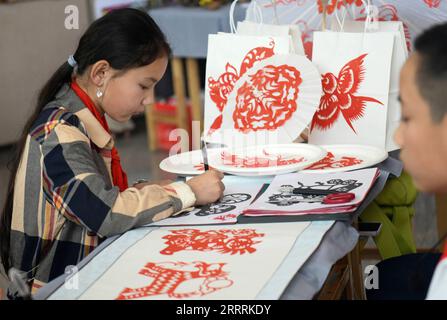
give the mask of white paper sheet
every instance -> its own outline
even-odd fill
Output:
[[[213,226],[184,228],[161,228],[150,233],[125,252],[80,298],[81,300],[90,299],[115,299],[119,298],[140,299],[254,299],[281,264],[299,236],[310,224],[309,222],[224,226]]]
[[[251,213],[272,211],[273,212],[293,213],[346,212],[351,212],[362,202],[373,183],[377,175],[377,168],[373,168],[349,172],[318,174],[296,173],[277,176],[272,182],[266,191],[251,205],[244,212]],[[293,188],[298,188],[324,190],[333,190],[334,192],[349,192],[355,194],[355,198],[350,202],[337,204],[323,204],[322,200],[324,196],[316,195],[311,195],[293,194]]]

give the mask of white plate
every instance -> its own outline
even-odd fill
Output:
[[[228,148],[224,149],[219,153],[217,152],[209,156],[210,165],[223,172],[235,175],[246,176],[265,176],[283,174],[298,171],[323,158],[326,154],[325,150],[317,146],[307,144],[294,143],[290,144],[281,144],[257,146],[242,148],[230,149]]]
[[[359,145],[322,145],[321,147],[327,151],[328,155],[317,163],[311,166],[312,169],[307,169],[300,171],[304,173],[329,173],[356,170],[373,166],[385,160],[388,156],[386,150],[371,146]],[[331,153],[334,157],[329,157]]]
[[[203,159],[201,150],[194,150],[194,151],[177,154],[171,156],[165,159],[160,162],[159,166],[161,170],[183,176],[193,176],[198,175],[204,173],[203,163]],[[221,148],[208,148],[208,156],[215,152],[219,152]]]

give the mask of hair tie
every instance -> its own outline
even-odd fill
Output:
[[[70,66],[74,68],[78,65],[77,64],[76,60],[75,60],[73,55],[70,55],[67,61]]]

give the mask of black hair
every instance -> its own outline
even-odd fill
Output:
[[[421,95],[428,103],[433,121],[438,123],[442,121],[447,111],[447,23],[434,25],[416,38],[414,48],[421,58],[417,68],[416,81]]]
[[[83,35],[73,56],[77,64],[75,72],[80,75],[84,74],[88,67],[100,60],[106,60],[114,69],[124,72],[130,69],[145,66],[164,56],[170,56],[171,50],[161,30],[147,13],[139,10],[126,8],[112,11],[92,23]],[[14,184],[19,164],[30,129],[44,107],[55,98],[55,96],[64,84],[71,82],[74,69],[68,62],[64,62],[56,71],[40,91],[34,112],[28,120],[16,145],[14,157],[11,161],[11,174],[8,186],[6,200],[0,220],[0,248],[1,260],[7,273],[10,266],[10,237],[13,206]]]

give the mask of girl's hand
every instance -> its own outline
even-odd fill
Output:
[[[221,180],[223,179],[224,175],[219,171],[213,169],[191,179],[186,182],[194,193],[196,198],[196,201],[195,205],[204,205],[215,202],[222,197],[225,187]]]

